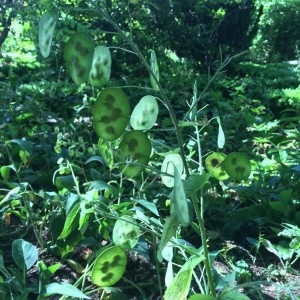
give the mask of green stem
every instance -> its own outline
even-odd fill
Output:
[[[151,67],[138,47],[132,40],[131,38],[124,34],[121,28],[111,19],[109,15],[102,10],[98,5],[92,2],[92,4],[101,14],[109,23],[113,25],[119,35],[130,45],[134,52],[140,59],[143,64],[154,79],[157,84],[162,99],[165,106],[168,110],[175,130],[176,136],[184,166],[187,177],[189,174],[189,170],[187,162],[185,156],[183,146],[184,145],[183,140],[181,136],[181,132],[178,123],[177,118],[171,104],[162,87],[158,79],[155,75],[151,68]]]
[[[195,210],[200,230],[201,234],[201,238],[203,250],[204,257],[204,262],[206,274],[210,290],[210,292],[215,298],[216,296],[216,292],[215,283],[213,279],[211,262],[209,256],[208,247],[205,228],[204,225],[204,220],[202,216],[202,210],[201,208],[201,212],[198,204],[199,200],[195,195],[193,197],[192,195],[192,200],[193,206]],[[201,205],[202,208],[203,203],[203,197],[202,196],[200,201]]]

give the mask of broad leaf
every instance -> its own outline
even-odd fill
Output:
[[[12,244],[12,255],[15,262],[20,269],[21,270],[27,270],[31,268],[36,262],[38,258],[38,250],[35,246],[28,242],[22,239],[16,239]]]

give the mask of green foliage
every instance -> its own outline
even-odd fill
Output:
[[[28,268],[36,258],[36,248],[20,241],[19,236],[11,235],[10,222],[17,219],[22,229],[31,226],[40,248],[71,266],[80,276],[74,284],[50,283],[51,277],[61,266],[56,264],[48,267],[41,261],[37,263],[40,286],[33,291],[42,298],[55,294],[84,298],[97,290],[105,295],[111,285],[117,284],[121,288],[129,284],[145,298],[154,293],[168,299],[198,298],[203,299],[250,299],[234,284],[254,280],[248,266],[254,262],[253,255],[264,255],[261,245],[278,257],[286,269],[299,259],[299,233],[293,224],[275,237],[273,231],[283,223],[295,224],[299,223],[299,171],[298,90],[299,69],[279,62],[266,65],[241,60],[237,62],[221,56],[247,48],[258,27],[264,24],[255,22],[261,17],[258,10],[254,16],[253,1],[167,1],[160,3],[149,1],[107,1],[98,5],[93,2],[77,1],[75,10],[73,2],[57,1],[57,8],[60,12],[60,22],[47,24],[43,16],[39,25],[44,37],[40,39],[42,54],[47,60],[29,63],[24,56],[19,60],[1,59],[5,66],[0,87],[3,107],[0,111],[3,122],[0,133],[2,143],[0,155],[0,215],[1,237],[10,237],[5,246],[11,244],[21,248],[12,255],[21,269],[14,276],[22,281],[21,287],[5,273],[0,284],[0,289],[31,292],[24,283]],[[141,257],[148,263],[141,271],[150,277],[140,279],[140,274],[130,274],[132,261]],[[211,264],[222,255],[227,259],[229,271],[220,275]],[[244,257],[229,259],[228,249],[243,250]],[[72,254],[82,248],[91,252],[81,261]],[[52,3],[45,1],[37,6],[43,11],[52,8]],[[65,80],[67,71],[76,84]],[[268,17],[265,5],[261,20]],[[167,289],[160,281],[164,276]],[[55,26],[54,43],[50,45]],[[44,36],[48,25],[51,30]],[[50,17],[56,21],[51,9]],[[207,65],[209,72],[202,72]]]

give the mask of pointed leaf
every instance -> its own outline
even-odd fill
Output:
[[[38,250],[35,246],[28,242],[22,239],[16,239],[12,244],[12,255],[15,262],[20,269],[21,270],[27,270],[31,268],[36,262],[38,258]]]
[[[174,172],[174,182],[173,195],[172,199],[174,203],[176,215],[180,224],[185,227],[189,225],[192,221],[190,214],[188,202],[185,193],[183,182],[181,178],[181,176],[177,168],[171,161],[171,164],[173,164]]]
[[[80,203],[76,203],[73,207],[70,212],[67,216],[63,229],[61,233],[58,238],[59,239],[65,239],[73,230],[78,228],[78,223],[80,207]]]
[[[224,147],[225,143],[225,135],[223,130],[222,127],[219,115],[217,118],[218,126],[219,124],[218,137],[218,148],[222,149]]]
[[[164,295],[164,300],[174,300],[174,299],[178,300],[182,300],[186,299],[187,295],[188,295],[191,283],[192,275],[192,269],[187,269],[179,272],[175,277],[172,282],[168,287]]]
[[[151,50],[150,66],[153,73],[157,80],[158,82],[159,80],[159,70],[157,60],[156,54],[154,50]],[[152,74],[150,74],[150,79],[151,85],[154,90],[159,90],[159,86],[158,85]]]
[[[67,296],[71,296],[69,297],[75,298],[92,299],[86,295],[73,285],[70,284],[66,282],[61,282],[63,283],[51,283],[45,286],[45,287],[42,293],[43,296],[48,296],[57,294]]]
[[[160,262],[163,260],[162,252],[165,247],[166,247],[168,243],[171,239],[176,233],[178,225],[178,222],[176,214],[173,214],[166,218],[166,220],[163,229],[161,240],[158,248],[157,257]]]

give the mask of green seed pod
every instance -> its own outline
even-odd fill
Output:
[[[110,78],[111,70],[111,56],[109,48],[105,46],[99,46],[95,48],[93,56],[91,68],[89,76],[89,81],[93,86],[100,87],[106,84]]]
[[[229,178],[229,176],[222,165],[222,163],[226,157],[226,154],[225,154],[221,152],[213,152],[206,158],[205,162],[205,166],[208,172],[210,172],[212,176],[218,180],[225,180]]]
[[[238,152],[232,152],[226,157],[222,164],[222,166],[228,174],[229,175],[231,179],[241,181],[239,180],[244,180],[248,178],[251,172],[251,163],[248,156],[244,153]]]
[[[151,143],[149,139],[146,134],[142,131],[137,130],[133,130],[124,134],[123,138],[119,146],[120,153],[118,159],[120,163],[120,168],[124,175],[130,177],[134,177],[138,175],[143,171],[145,166],[148,164],[151,152]]]
[[[126,126],[128,122],[128,118],[130,113],[130,106],[128,98],[126,94],[119,88],[107,88],[101,92],[98,96],[93,109],[93,125],[95,131],[99,137],[106,141],[111,141],[115,140],[121,136],[124,131]]]
[[[88,34],[84,32],[80,32],[72,35],[70,39],[67,42],[64,51],[64,57],[66,64],[67,70],[69,74],[75,83],[80,84],[86,82],[89,76],[91,68],[93,57],[95,47],[94,42]]]

